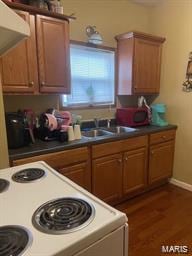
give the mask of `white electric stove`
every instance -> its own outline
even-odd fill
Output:
[[[61,175],[43,162],[38,162],[19,166],[0,170],[0,255],[5,256],[18,256],[18,255],[31,256],[128,256],[128,228],[126,215],[111,207],[100,200],[67,178]]]

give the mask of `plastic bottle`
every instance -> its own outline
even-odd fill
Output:
[[[74,126],[74,133],[75,139],[81,139],[81,135],[80,126],[81,125],[77,124]]]

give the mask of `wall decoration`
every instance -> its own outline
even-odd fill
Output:
[[[186,78],[185,82],[183,84],[183,91],[188,92],[192,92],[192,52],[190,52],[189,55],[188,66],[187,64]]]

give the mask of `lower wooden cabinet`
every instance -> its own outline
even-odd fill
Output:
[[[67,177],[82,187],[87,189],[87,190],[91,191],[90,172],[90,166],[86,163],[88,162],[84,162],[79,164],[78,164],[62,168],[58,170],[59,172],[60,173]]]
[[[151,184],[158,181],[162,179],[168,178],[172,176],[173,163],[174,153],[174,147],[175,141],[173,140],[167,142],[158,144],[150,147],[149,162],[149,184]]]
[[[135,150],[131,150],[127,152],[124,153],[123,170],[123,195],[126,195],[130,193],[141,189],[147,186],[147,149],[145,146],[144,148],[140,148]]]
[[[11,165],[18,165],[38,161],[44,161],[60,173],[94,194],[95,195],[104,201],[111,204],[115,204],[122,200],[129,198],[158,185],[165,181],[172,176],[174,153],[175,138],[176,130],[174,129],[159,132],[148,135],[140,136],[103,143],[72,149],[21,159],[13,161]]]
[[[31,157],[26,158],[13,161],[12,164],[14,166],[33,162],[38,161],[44,161],[53,168],[70,179],[75,182],[89,191],[91,191],[91,174],[90,157],[90,153],[88,147],[81,147],[83,148],[79,148],[68,150],[52,153]]]
[[[98,196],[98,197],[106,202],[110,203],[116,201],[121,197],[122,179],[122,158],[121,154],[116,154],[100,158],[92,161],[92,191],[94,195]]]
[[[138,136],[138,137],[112,142],[96,145],[92,147],[92,157],[97,159],[92,160],[92,190],[93,194],[97,196],[106,202],[111,203],[116,202],[120,199],[129,195],[133,192],[138,192],[142,189],[147,185],[147,162],[148,154],[147,150],[148,140],[148,136]],[[112,152],[116,152],[116,154],[111,154]]]

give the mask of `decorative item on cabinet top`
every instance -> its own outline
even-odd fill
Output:
[[[96,26],[87,26],[86,29],[86,33],[88,37],[88,42],[93,44],[100,45],[104,42],[103,41],[101,34],[97,31],[96,30]]]
[[[188,92],[192,92],[192,52],[189,53],[189,57],[186,73],[186,79],[184,83],[183,84],[183,91]]]
[[[73,16],[76,14],[74,13],[72,13],[68,15],[61,14],[61,9],[56,11],[52,9],[51,8],[50,2],[54,2],[50,0],[36,1],[38,0],[2,0],[6,5],[13,9],[15,9],[23,11],[27,11],[32,14],[38,14],[56,18],[67,20],[74,20],[77,18]],[[29,1],[34,2],[44,2],[45,4],[44,7],[46,8],[38,8],[37,6],[33,5],[29,5]],[[57,5],[61,7],[63,6],[59,5]],[[47,3],[49,3],[49,5],[46,4]],[[45,6],[47,5],[47,7]]]

